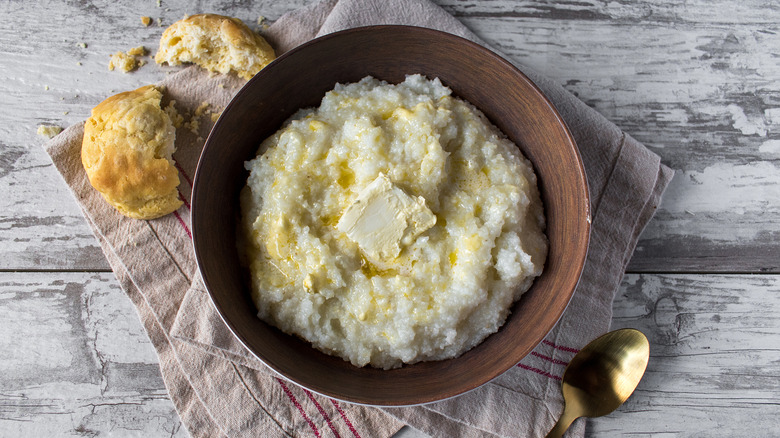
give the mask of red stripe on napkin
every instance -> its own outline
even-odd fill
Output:
[[[182,200],[182,201],[187,209],[191,211],[191,208],[189,203],[184,196],[180,190],[178,191],[180,200]]]
[[[538,352],[531,352],[532,355],[555,364],[562,365],[568,365],[568,362],[563,361],[555,359],[551,357],[537,353]]]
[[[354,436],[356,438],[361,438],[361,437],[351,422],[350,422],[345,413],[340,406],[336,400],[331,399],[332,404],[335,406],[341,417],[345,422]]]
[[[313,431],[316,437],[320,438],[321,436],[317,427],[312,421],[306,414],[302,407],[294,395],[287,386],[280,378],[275,378],[279,383],[288,397],[292,402],[309,425]]]
[[[574,353],[578,353],[580,350],[574,348],[562,346],[560,346],[549,341],[545,340],[543,342],[544,344],[563,351]]]
[[[327,413],[317,401],[309,390],[303,390],[309,399],[313,402],[320,413],[325,420],[327,424],[337,438],[341,438],[340,434],[337,431],[333,425],[329,416]]]
[[[560,381],[562,378],[539,369],[522,364],[517,364],[517,366],[521,368],[526,370],[531,371],[549,378]]]

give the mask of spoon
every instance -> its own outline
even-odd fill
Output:
[[[562,378],[562,389],[564,400],[564,412],[552,430],[548,433],[547,438],[560,438],[576,418],[583,417],[599,417],[610,413],[623,404],[636,388],[646,369],[649,357],[649,343],[644,334],[634,329],[621,329],[604,334],[585,346],[569,363]]]

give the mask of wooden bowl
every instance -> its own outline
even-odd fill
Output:
[[[226,108],[207,139],[196,173],[191,206],[194,246],[201,275],[219,314],[238,339],[265,364],[291,381],[320,394],[355,403],[384,406],[413,405],[441,400],[472,390],[512,368],[537,345],[554,326],[567,305],[578,282],[586,256],[589,236],[589,198],[585,174],[574,140],[552,104],[530,80],[507,61],[483,47],[456,36],[432,30],[403,26],[375,26],[348,30],[321,37],[284,54],[249,81]],[[320,353],[307,343],[267,325],[257,317],[236,248],[240,190],[246,183],[245,161],[253,158],[261,141],[279,129],[283,122],[299,108],[317,106],[325,93],[337,83],[355,82],[368,75],[394,83],[401,82],[408,73],[437,77],[457,95],[475,105],[516,144],[535,166],[546,215],[550,248],[543,274],[514,306],[504,326],[473,349],[454,359],[419,363],[391,370],[356,367],[342,359]]]

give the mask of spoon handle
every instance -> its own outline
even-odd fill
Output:
[[[579,415],[575,414],[573,409],[569,409],[565,404],[564,410],[561,416],[558,421],[550,432],[546,436],[546,438],[561,438],[565,432],[569,427],[573,421],[579,417]]]

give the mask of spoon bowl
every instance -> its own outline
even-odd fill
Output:
[[[634,329],[621,329],[603,335],[588,344],[573,358],[565,370],[562,382],[562,388],[564,400],[564,413],[546,438],[561,437],[575,419],[581,417],[598,417],[611,413],[624,403],[636,388],[646,369],[649,357],[649,343],[644,334]]]

